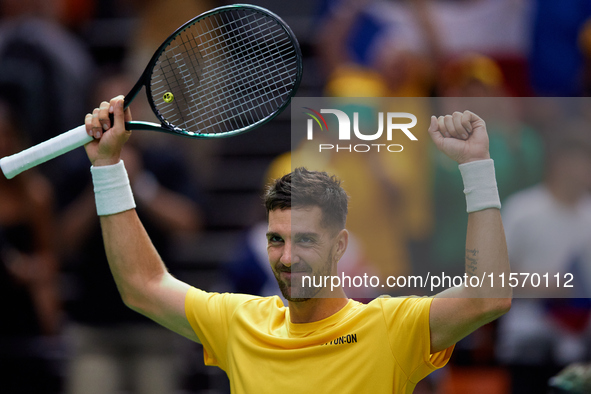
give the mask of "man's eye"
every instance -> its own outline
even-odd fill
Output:
[[[275,236],[271,236],[271,238],[270,236],[268,240],[269,242],[270,243],[274,243],[281,242],[283,241],[281,237]]]
[[[312,243],[313,241],[313,239],[309,237],[301,237],[299,241],[301,243]]]

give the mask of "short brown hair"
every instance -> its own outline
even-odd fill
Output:
[[[348,197],[344,189],[340,186],[341,182],[335,175],[329,176],[326,172],[310,171],[303,167],[299,167],[292,172],[273,181],[268,187],[264,197],[264,201],[267,213],[276,209],[286,209],[300,207],[309,207],[318,206],[323,212],[322,224],[326,227],[335,226],[341,229],[345,228],[346,218],[348,211]]]

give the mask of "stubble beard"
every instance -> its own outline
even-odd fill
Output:
[[[302,283],[295,284],[297,286],[291,286],[295,283],[289,283],[285,281],[280,277],[280,272],[273,271],[274,275],[276,279],[283,297],[288,301],[293,302],[305,302],[315,297],[324,288],[311,286],[303,288]],[[313,272],[309,275],[312,281],[314,277],[320,277],[322,280],[325,276],[329,276],[331,273],[332,251],[328,257],[326,262],[323,265],[320,272]],[[298,297],[293,297],[294,288]]]

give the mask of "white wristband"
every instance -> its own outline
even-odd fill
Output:
[[[463,179],[464,187],[464,193],[466,197],[467,209],[467,213],[483,210],[489,208],[496,208],[500,209],[501,205],[495,176],[494,161],[491,159],[486,159],[458,165]]]
[[[135,203],[126,170],[122,160],[116,164],[107,166],[98,166],[100,167],[91,166],[91,172],[94,186],[95,198],[97,213],[100,216],[115,214],[135,208]]]

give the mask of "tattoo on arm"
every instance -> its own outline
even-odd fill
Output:
[[[466,273],[472,276],[476,275],[477,268],[478,262],[478,255],[479,251],[476,249],[466,249]]]

